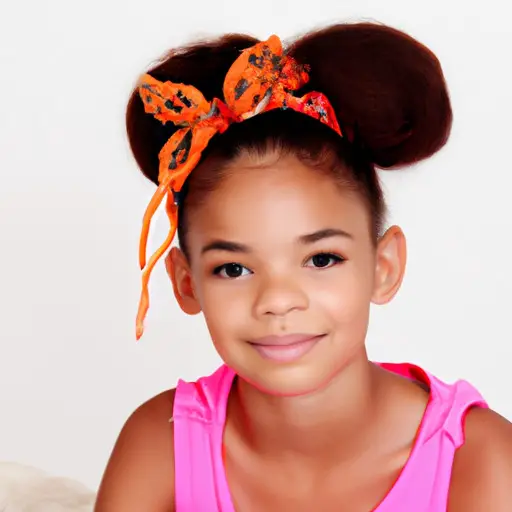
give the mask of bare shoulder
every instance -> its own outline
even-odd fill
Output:
[[[101,483],[95,507],[95,512],[139,512],[143,510],[149,512],[174,512],[174,466],[173,425],[169,420],[172,416],[175,390],[169,390],[154,397],[143,404],[128,418],[119,435],[112,452]]]
[[[494,411],[481,408],[474,408],[468,412],[465,422],[465,443],[456,453],[453,469],[448,511],[453,512],[477,512],[491,510],[495,512],[503,512],[512,510],[512,424]]]

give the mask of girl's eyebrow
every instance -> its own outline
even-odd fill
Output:
[[[349,233],[343,230],[336,228],[326,228],[312,233],[300,236],[298,240],[301,244],[311,244],[316,242],[327,238],[338,237],[342,237],[346,238],[353,239],[353,236]]]
[[[203,255],[208,252],[213,251],[221,251],[233,253],[242,253],[247,254],[252,252],[252,250],[248,245],[227,240],[217,239],[205,245],[202,249],[201,254]],[[302,235],[297,239],[300,244],[308,245],[322,240],[327,238],[338,237],[353,239],[353,236],[349,233],[343,230],[335,228],[327,228],[303,235]]]
[[[201,254],[203,255],[210,251],[222,251],[234,253],[249,253],[252,251],[250,247],[244,244],[239,243],[225,240],[218,239],[211,242],[206,245],[202,248]]]

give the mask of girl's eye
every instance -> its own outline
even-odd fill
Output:
[[[312,266],[316,268],[327,268],[336,265],[345,261],[342,257],[333,254],[325,253],[319,253],[310,258],[307,263],[307,266]]]
[[[223,278],[232,279],[238,278],[251,273],[251,271],[245,267],[239,264],[235,263],[229,263],[220,266],[214,269],[214,274],[219,276]]]

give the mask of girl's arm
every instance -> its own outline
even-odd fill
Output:
[[[512,424],[491,410],[475,408],[468,413],[465,422],[465,443],[458,451],[456,455],[453,468],[448,512],[512,512]]]
[[[174,512],[174,467],[173,424],[169,422],[173,412],[174,389],[155,397],[138,408],[126,422],[118,438],[105,471],[100,487],[94,512]]]

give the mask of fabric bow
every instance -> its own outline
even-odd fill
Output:
[[[211,101],[206,100],[201,92],[193,86],[168,81],[160,82],[148,74],[141,76],[138,89],[145,111],[164,123],[171,122],[180,127],[170,138],[159,153],[159,164],[158,187],[145,212],[139,247],[139,260],[142,273],[142,288],[136,322],[136,336],[139,340],[144,330],[143,323],[149,307],[149,295],[148,286],[150,275],[156,263],[169,248],[174,238],[178,222],[178,209],[174,194],[180,192],[186,179],[199,162],[203,151],[215,134],[224,132],[232,123],[241,122],[255,115],[275,109],[287,108],[303,113],[324,123],[342,135],[334,111],[327,98],[321,93],[311,92],[300,98],[293,96],[292,92],[298,90],[308,82],[307,66],[298,64],[292,57],[283,54],[282,42],[275,34],[268,39],[242,51],[227,73],[223,87],[224,102],[216,97]],[[164,198],[166,198],[166,210],[170,224],[170,230],[164,242],[146,263],[147,243],[151,220]]]

